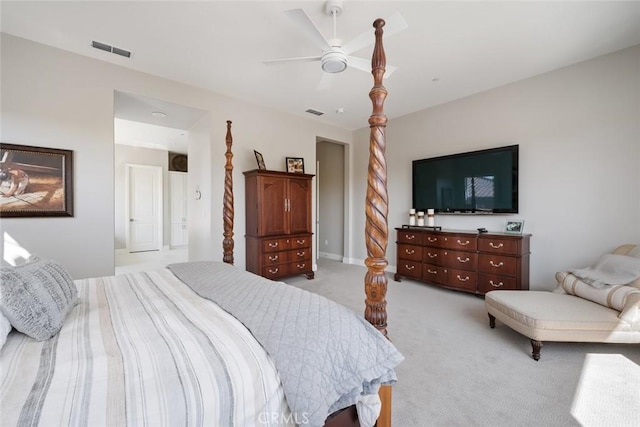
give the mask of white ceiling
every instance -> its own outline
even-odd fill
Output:
[[[275,66],[263,65],[265,60],[321,54],[312,41],[282,11],[302,7],[328,39],[332,35],[332,19],[324,13],[324,1],[264,1],[173,1],[169,2],[141,1],[1,2],[1,27],[3,32],[163,77],[352,130],[365,127],[372,108],[367,95],[373,84],[371,75],[352,68],[333,76],[330,89],[317,90],[322,73],[319,62],[292,63]],[[384,82],[389,94],[385,106],[387,117],[393,118],[556,69],[640,43],[640,1],[534,1],[470,2],[444,1],[345,1],[343,13],[337,18],[337,35],[346,42],[367,30],[374,41],[372,22],[400,11],[409,28],[384,40],[387,62],[399,68]],[[133,52],[130,59],[94,49],[90,46],[92,39]],[[117,110],[115,115],[124,121],[142,121],[140,112]],[[180,129],[198,112],[185,112],[182,117],[186,121],[168,126]],[[149,118],[147,99],[127,99],[142,108]],[[372,50],[370,46],[352,54],[370,60]],[[303,111],[310,108],[326,113],[316,118]]]

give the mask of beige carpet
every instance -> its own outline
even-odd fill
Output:
[[[395,427],[456,426],[588,426],[637,427],[640,422],[640,345],[565,343],[548,343],[543,347],[540,362],[532,360],[529,340],[497,321],[496,329],[490,329],[483,299],[473,295],[447,290],[408,280],[396,283],[389,274],[388,300],[388,329],[390,338],[407,359],[397,369],[399,380],[394,387],[393,420]],[[343,304],[359,313],[364,313],[364,268],[321,258],[315,280],[308,280],[302,276],[286,279],[287,283],[318,293]]]

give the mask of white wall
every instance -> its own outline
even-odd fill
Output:
[[[7,35],[1,34],[2,87],[0,140],[8,143],[70,149],[74,151],[74,195],[75,215],[71,218],[4,218],[0,225],[4,241],[6,233],[26,249],[43,257],[54,258],[66,265],[74,278],[114,274],[114,90],[132,93],[209,111],[210,150],[209,161],[210,173],[203,173],[201,185],[210,182],[211,191],[201,212],[210,212],[210,226],[201,233],[190,231],[190,239],[200,239],[202,251],[196,256],[211,259],[222,259],[222,205],[226,120],[233,120],[234,153],[236,265],[244,269],[244,179],[242,171],[256,168],[253,148],[264,153],[267,169],[284,170],[285,156],[303,157],[309,173],[315,173],[315,145],[317,136],[352,143],[352,132],[322,124],[316,119],[298,117],[222,96],[200,89]],[[196,160],[190,154],[190,163]]]
[[[525,233],[531,233],[531,289],[553,289],[555,271],[589,265],[602,254],[623,243],[640,243],[640,45],[625,50],[389,121],[387,128],[387,149],[390,235],[387,258],[392,266],[396,264],[395,227],[408,223],[408,211],[411,206],[411,160],[513,144],[520,144],[519,215],[467,216],[436,216],[436,224],[448,229],[474,230],[480,226],[492,231],[501,231],[507,218],[525,218]],[[369,129],[356,132],[354,146],[354,194],[364,194],[368,155]],[[353,230],[364,230],[364,205],[356,196]],[[364,260],[364,233],[356,233],[353,237],[356,258]]]

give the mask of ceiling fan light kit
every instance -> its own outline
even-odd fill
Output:
[[[332,73],[339,73],[343,71],[347,68],[348,63],[346,55],[338,48],[334,48],[331,50],[327,51],[322,55],[321,64],[322,68],[325,72]]]

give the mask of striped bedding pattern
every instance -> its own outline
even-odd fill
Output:
[[[278,374],[269,356],[244,326],[214,303],[200,297],[167,270],[76,280],[79,301],[57,336],[41,343],[13,330],[0,353],[0,412],[2,425],[33,426],[39,425],[70,426],[242,426],[295,425],[286,403]]]

